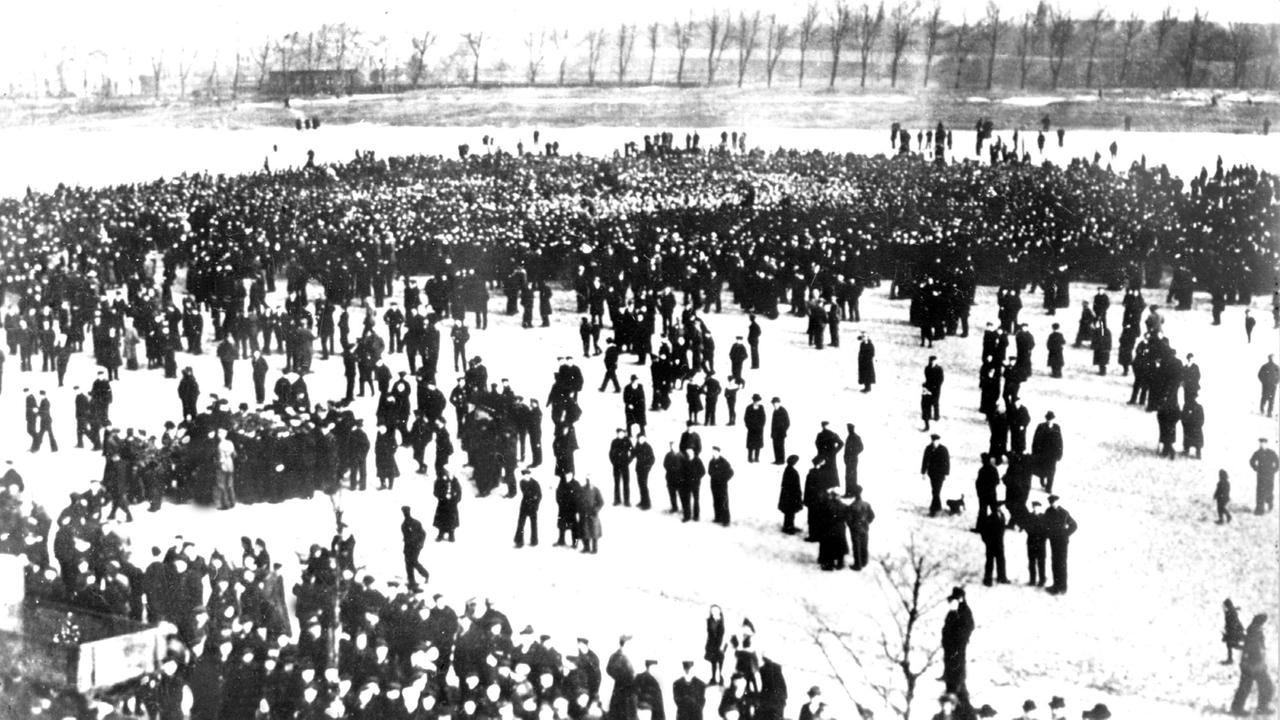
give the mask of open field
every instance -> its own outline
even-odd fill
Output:
[[[1011,715],[1025,697],[1065,696],[1072,714],[1103,701],[1121,718],[1190,718],[1223,710],[1238,671],[1220,665],[1221,600],[1230,595],[1244,611],[1280,614],[1276,552],[1280,535],[1275,518],[1250,515],[1254,481],[1246,463],[1258,435],[1276,436],[1276,424],[1256,414],[1256,368],[1280,341],[1260,300],[1254,305],[1261,322],[1251,345],[1245,343],[1239,306],[1227,310],[1222,327],[1210,327],[1206,298],[1198,298],[1193,312],[1169,313],[1165,329],[1180,353],[1195,352],[1203,371],[1207,447],[1203,461],[1157,459],[1155,417],[1127,405],[1129,378],[1095,375],[1088,350],[1068,350],[1066,378],[1053,381],[1045,372],[1043,342],[1054,319],[1074,332],[1075,311],[1048,318],[1030,301],[1022,316],[1038,339],[1035,374],[1021,393],[1036,420],[1053,409],[1064,429],[1066,452],[1056,487],[1081,526],[1071,545],[1072,593],[1058,598],[1027,588],[1023,536],[1011,533],[1006,540],[1012,586],[968,588],[978,625],[969,652],[972,697]],[[776,466],[746,464],[741,426],[703,429],[704,444],[720,444],[738,472],[730,485],[734,525],[726,530],[706,522],[684,525],[659,510],[605,508],[600,555],[589,557],[551,546],[555,514],[549,465],[534,471],[544,488],[541,547],[511,548],[516,501],[464,495],[457,544],[429,545],[422,559],[433,573],[428,591],[442,591],[457,603],[470,596],[491,595],[516,623],[549,633],[565,648],[577,634],[589,636],[603,656],[621,631],[636,635],[633,658],[658,658],[657,676],[668,686],[683,659],[701,660],[703,618],[710,603],[723,604],[731,630],[749,616],[759,630],[759,646],[786,668],[794,708],[810,684],[821,684],[837,718],[855,717],[849,699],[877,706],[870,684],[889,677],[877,647],[882,630],[892,634],[888,599],[874,572],[819,572],[812,545],[778,533]],[[929,552],[955,559],[955,575],[940,582],[941,590],[981,569],[981,542],[970,532],[973,516],[927,519],[928,486],[919,477],[918,383],[927,354],[936,353],[947,372],[939,429],[953,456],[953,472],[943,496],[972,495],[978,455],[987,442],[975,384],[981,332],[920,349],[904,302],[888,302],[886,285],[863,296],[863,322],[843,324],[841,349],[807,349],[802,319],[763,321],[762,369],[747,372],[745,394],[780,395],[792,413],[793,431],[787,449],[806,457],[819,421],[855,422],[866,444],[860,476],[878,518],[872,529],[872,553],[895,555],[912,536]],[[137,520],[124,529],[140,552],[180,533],[201,547],[234,550],[241,535],[261,536],[296,578],[291,556],[332,533],[329,500],[319,495],[314,500],[241,507],[222,513],[186,506],[167,506],[154,515],[137,508]],[[56,389],[52,374],[8,374],[0,401],[0,437],[22,438],[21,388],[47,389],[52,397],[61,453],[28,455],[15,443],[8,447],[34,496],[56,512],[66,495],[102,473],[99,457],[75,448],[71,384],[88,384],[94,369],[88,355],[74,356],[65,388]],[[508,377],[518,393],[540,398],[549,386],[556,355],[579,352],[571,294],[557,293],[552,328],[520,330],[518,319],[493,313],[489,330],[473,332],[470,351],[483,357],[493,379]],[[401,478],[394,492],[343,493],[342,502],[357,541],[357,563],[384,580],[401,576],[397,507],[407,503],[428,519],[434,507],[427,479],[414,475],[407,449],[400,451]],[[608,496],[607,441],[623,417],[619,396],[594,390],[602,371],[597,359],[580,360],[587,380],[580,429],[579,474],[592,476]],[[180,412],[175,383],[157,371],[125,372],[115,388],[114,425],[155,430]],[[856,391],[856,338],[864,330],[877,341],[880,382],[869,395]],[[1236,522],[1215,527],[1210,496],[1218,467],[1232,473]],[[682,428],[684,399],[676,397],[671,411],[650,414],[649,437],[660,453]],[[315,400],[334,398],[342,391],[341,361],[316,361],[308,383]],[[745,331],[746,316],[729,306],[705,319],[717,338],[721,364],[734,335]],[[178,357],[193,366],[205,392],[219,392],[217,363],[211,354]],[[994,318],[993,289],[981,287],[973,324]],[[253,400],[247,365],[241,362],[231,403]],[[923,678],[922,709],[939,690],[935,670]],[[648,386],[648,372],[624,356],[620,377],[636,372]],[[925,618],[925,640],[935,642],[942,615]],[[365,397],[354,404],[358,415],[372,419],[374,401]],[[403,356],[390,357],[392,370],[404,369]],[[1077,302],[1093,288],[1072,287]],[[442,384],[450,385],[445,347]]]
[[[779,127],[885,129],[895,120],[911,127],[933,126],[939,121],[956,128],[970,128],[978,117],[990,117],[998,130],[1037,127],[1043,114],[1069,129],[1117,130],[1129,115],[1136,131],[1195,130],[1228,133],[1258,133],[1265,117],[1280,121],[1276,93],[1251,94],[1243,91],[1110,91],[1099,97],[1095,91],[1066,89],[1030,94],[991,93],[973,89],[914,91],[827,89],[816,79],[809,88],[762,88],[634,86],[622,87],[445,87],[393,94],[293,100],[294,108],[333,124],[365,123],[418,126],[519,126],[570,127],[594,125],[652,128],[775,126]],[[237,129],[293,125],[280,101],[252,100],[209,102],[153,101],[149,98],[122,98],[103,102],[0,100],[0,127],[31,125],[107,128],[137,125]]]

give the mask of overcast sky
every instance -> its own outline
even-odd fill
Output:
[[[314,28],[325,22],[349,22],[371,36],[385,35],[407,49],[409,35],[430,29],[440,35],[437,48],[453,49],[459,32],[484,30],[499,45],[516,45],[528,31],[556,27],[579,33],[594,27],[612,28],[621,22],[647,23],[658,20],[669,24],[675,17],[703,17],[713,8],[775,13],[793,23],[803,12],[804,0],[779,0],[769,3],[750,0],[647,0],[643,2],[480,0],[457,2],[387,0],[207,0],[198,3],[169,0],[46,0],[35,2],[8,1],[0,28],[0,56],[6,76],[36,64],[44,65],[59,54],[86,55],[94,49],[107,52],[114,66],[130,56],[141,67],[157,49],[164,48],[168,58],[176,58],[179,48],[198,49],[205,60],[216,51],[230,59],[238,42],[245,53],[269,36]],[[1093,0],[1060,3],[1078,16],[1090,15],[1101,5],[1114,17],[1127,17],[1131,12],[1155,20],[1168,5],[1182,18],[1190,18],[1197,6],[1206,8],[1214,21],[1280,22],[1280,0],[1205,0],[1199,4],[1185,0],[1115,0],[1101,4]],[[983,14],[986,0],[942,0],[943,15],[958,20],[963,14],[974,20]],[[1034,0],[997,0],[1007,16],[1020,14],[1034,5]],[[819,0],[824,14],[834,0]],[[927,10],[932,0],[921,0]]]

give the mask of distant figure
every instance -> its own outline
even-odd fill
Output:
[[[1230,483],[1228,474],[1225,469],[1220,469],[1218,473],[1218,481],[1214,493],[1213,498],[1216,504],[1218,517],[1216,524],[1230,523],[1232,519],[1229,509],[1230,497]]]
[[[403,545],[403,551],[408,589],[415,592],[420,588],[415,577],[415,571],[423,576],[424,583],[429,579],[429,572],[420,564],[419,556],[425,543],[426,533],[420,521],[412,517],[410,506],[402,506],[403,520],[401,526]]]
[[[1239,610],[1229,598],[1223,601],[1224,621],[1224,628],[1222,638],[1227,650],[1227,658],[1221,663],[1228,666],[1233,663],[1233,650],[1243,648],[1245,637],[1245,629],[1239,617]]]
[[[1265,646],[1266,637],[1263,628],[1269,616],[1261,613],[1254,616],[1246,632],[1241,652],[1240,671],[1240,680],[1232,702],[1231,713],[1237,716],[1249,716],[1244,707],[1255,683],[1258,688],[1258,701],[1254,715],[1270,715],[1273,711],[1271,707],[1271,701],[1274,694],[1274,684],[1269,675],[1266,665],[1267,654]]]

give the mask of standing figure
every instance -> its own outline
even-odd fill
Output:
[[[872,385],[876,382],[875,359],[875,347],[869,335],[861,335],[858,356],[858,384],[863,386],[862,393],[870,392]]]
[[[720,605],[712,605],[706,620],[706,638],[704,652],[704,659],[709,663],[711,672],[708,682],[713,685],[724,685],[723,668],[727,644],[725,636],[725,623]]]
[[[403,546],[403,552],[407,581],[407,586],[410,591],[416,592],[419,588],[415,575],[415,571],[423,576],[423,583],[428,581],[429,573],[421,564],[419,556],[425,544],[426,533],[418,519],[412,517],[410,506],[406,505],[402,507],[403,520],[401,526]]]
[[[950,471],[949,452],[947,448],[939,442],[941,437],[937,434],[932,434],[930,443],[923,451],[921,466],[921,477],[929,481],[931,489],[931,499],[929,509],[929,517],[935,517],[942,509],[941,495],[942,487]]]
[[[1059,495],[1048,495],[1049,507],[1043,515],[1044,529],[1049,542],[1053,583],[1047,591],[1051,594],[1063,594],[1067,593],[1068,558],[1069,538],[1077,531],[1077,523],[1065,509],[1058,506]]]
[[[524,546],[524,529],[527,520],[530,526],[530,546],[534,547],[538,546],[538,520],[537,515],[542,497],[541,487],[529,470],[522,470],[522,478],[519,484],[521,498],[517,526],[514,543],[518,549]]]
[[[1259,448],[1250,457],[1250,467],[1256,472],[1256,497],[1255,514],[1261,515],[1271,511],[1274,505],[1275,487],[1275,480],[1277,472],[1280,468],[1280,459],[1275,451],[1269,448],[1267,438],[1259,437]]]
[[[942,677],[947,693],[955,695],[961,706],[968,706],[967,675],[967,649],[975,624],[972,613],[967,603],[964,589],[956,586],[946,600],[951,606],[945,618],[942,633],[941,644],[943,655],[943,668]]]

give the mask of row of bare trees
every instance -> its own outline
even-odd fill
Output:
[[[920,0],[883,1],[813,0],[793,24],[773,13],[714,11],[704,17],[593,29],[576,38],[568,30],[549,28],[529,32],[523,39],[525,56],[520,77],[524,83],[674,82],[678,85],[722,83],[726,67],[738,87],[762,77],[767,87],[783,76],[803,87],[817,64],[831,89],[848,76],[861,88],[884,80],[894,89],[907,77],[928,88],[944,63],[950,87],[1075,87],[1274,86],[1276,58],[1280,56],[1280,25],[1218,24],[1199,10],[1184,19],[1167,8],[1158,19],[1111,18],[1104,8],[1076,18],[1069,7],[1050,5],[1043,0],[1019,15],[1008,16],[992,1],[980,18],[946,21],[939,3],[923,9]],[[166,77],[179,94],[229,83],[233,97],[252,72],[260,91],[272,73],[280,73],[284,91],[306,91],[295,76],[326,70],[325,92],[350,92],[352,82],[384,89],[455,83],[481,84],[483,73],[497,72],[508,79],[512,68],[486,31],[462,32],[452,49],[430,29],[410,37],[407,57],[399,41],[365,34],[350,24],[341,23],[267,39],[252,51],[236,51],[233,59],[173,50],[151,56],[147,81],[158,98]],[[64,58],[55,66],[58,94],[69,94]],[[701,52],[706,69],[694,70]],[[639,39],[643,60],[634,61]]]
[[[1190,19],[1181,20],[1168,8],[1157,21],[1148,22],[1134,15],[1118,21],[1101,8],[1085,17],[1074,17],[1070,9],[1041,2],[1020,16],[1006,17],[997,3],[989,3],[982,18],[945,22],[939,3],[922,13],[920,0],[900,0],[888,8],[883,0],[855,5],[846,0],[831,0],[825,6],[811,1],[794,27],[774,13],[714,11],[697,21],[691,16],[666,24],[654,22],[643,28],[623,23],[613,33],[603,27],[589,31],[575,44],[566,30],[530,32],[524,42],[527,53],[524,81],[537,84],[549,50],[558,57],[556,83],[565,84],[571,62],[580,63],[587,84],[594,85],[608,75],[617,83],[654,81],[659,55],[674,62],[674,80],[677,85],[689,84],[689,54],[705,51],[705,70],[698,82],[716,85],[731,46],[737,52],[729,59],[737,86],[745,84],[753,67],[761,69],[766,85],[772,86],[781,66],[789,64],[798,85],[803,86],[815,53],[825,54],[827,87],[835,87],[850,53],[860,88],[879,70],[897,88],[904,67],[914,62],[921,85],[929,86],[936,61],[950,60],[953,86],[958,88],[975,72],[988,90],[998,85],[1002,69],[1005,83],[1025,90],[1039,66],[1048,86],[1057,89],[1067,67],[1077,67],[1076,84],[1092,88],[1107,85],[1193,86],[1198,83],[1197,71],[1209,63],[1230,65],[1230,85],[1244,86],[1251,64],[1263,71],[1254,84],[1268,87],[1272,85],[1275,59],[1280,50],[1280,27],[1238,23],[1220,26],[1197,10]],[[469,82],[479,84],[484,33],[462,34],[472,65]],[[630,75],[637,37],[645,37],[647,75]],[[422,77],[424,43],[415,38],[409,81],[416,86]],[[612,73],[600,70],[612,53]],[[986,65],[973,70],[972,62]]]

